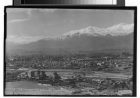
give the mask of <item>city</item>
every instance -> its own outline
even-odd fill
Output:
[[[29,56],[19,56],[7,57],[6,62],[6,82],[21,81],[32,81],[43,84],[49,84],[53,86],[70,87],[68,88],[75,89],[70,93],[73,95],[87,94],[92,95],[101,95],[107,94],[112,95],[117,95],[119,91],[123,91],[126,92],[119,95],[127,95],[132,94],[133,86],[133,55],[130,54],[126,52],[124,52],[120,55],[107,54],[102,56],[101,54],[94,56],[83,55],[62,56],[33,55]],[[104,91],[108,92],[105,90],[111,90],[114,92],[106,93]],[[23,94],[22,90],[19,94]],[[9,90],[9,93],[13,91]],[[95,94],[95,90],[96,90],[96,94]]]

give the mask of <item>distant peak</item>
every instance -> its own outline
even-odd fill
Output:
[[[94,26],[88,26],[88,27],[77,30],[73,30],[64,34],[63,36],[67,37],[78,36],[82,35],[97,36],[107,36],[105,35],[110,36],[118,36],[127,35],[133,32],[134,25],[132,24],[121,23],[116,25],[115,25],[105,28],[101,28]]]

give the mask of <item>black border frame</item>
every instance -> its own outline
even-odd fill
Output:
[[[14,6],[46,6],[47,5],[47,3],[50,5],[51,4],[51,2],[47,2],[47,0],[46,0],[46,4],[29,4],[25,2],[25,0],[13,0],[13,4]],[[93,5],[93,6],[125,6],[125,0],[117,0],[117,2],[116,2],[117,4],[116,5],[94,5],[94,4],[91,4],[91,5]],[[56,4],[56,5],[61,5],[62,2],[60,2],[60,4]],[[56,0],[57,1],[57,3],[59,3],[59,0]],[[40,1],[40,3],[41,3],[41,0],[37,0]],[[35,0],[31,0],[31,2]],[[67,1],[67,0],[64,0]],[[66,5],[66,4],[63,4]],[[86,0],[85,0],[86,1]],[[73,5],[73,4],[72,5]],[[77,4],[76,4],[77,5]],[[80,5],[80,4],[79,5]],[[86,5],[86,4],[85,4]],[[90,5],[90,4],[89,5]]]
[[[3,89],[3,95],[6,96],[38,96],[43,97],[47,96],[50,97],[48,96],[55,97],[136,97],[137,95],[137,7],[133,6],[127,7],[97,7],[90,5],[80,5],[76,6],[72,5],[74,6],[62,5],[64,6],[60,5],[49,5],[47,6],[5,6],[4,9],[4,67],[3,71],[4,69],[3,84],[4,82]],[[5,62],[6,56],[6,45],[7,29],[7,16],[6,9],[8,8],[39,8],[43,9],[45,8],[49,8],[54,9],[52,8],[65,9],[92,9],[107,10],[133,10],[134,12],[134,47],[133,45],[134,49],[133,51],[134,53],[134,59],[133,64],[134,62],[133,71],[133,92],[132,96],[120,96],[112,95],[114,96],[106,95],[97,95],[99,96],[95,95],[96,96],[92,95],[6,95],[5,92],[6,82],[5,84],[6,76],[6,60]]]

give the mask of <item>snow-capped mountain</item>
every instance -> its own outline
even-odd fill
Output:
[[[105,28],[101,28],[90,26],[86,28],[78,30],[76,30],[66,33],[62,36],[62,38],[63,39],[59,38],[41,39],[41,40],[34,42],[29,43],[27,44],[23,44],[17,45],[10,43],[11,44],[6,43],[6,50],[8,54],[21,54],[23,55],[28,54],[26,55],[32,54],[36,54],[40,53],[45,54],[55,54],[53,55],[60,54],[67,54],[76,53],[80,51],[89,51],[96,52],[100,50],[104,51],[105,50],[119,50],[120,53],[122,50],[133,50],[133,40],[134,42],[133,35],[133,24],[119,24],[111,27]],[[132,52],[134,51],[130,51]]]
[[[67,37],[66,36],[70,37],[71,36],[77,36],[85,34],[91,36],[91,35],[94,36],[107,36],[105,35],[118,36],[127,35],[133,32],[134,28],[134,25],[132,24],[128,24],[120,23],[122,24],[118,24],[110,27],[105,28],[101,28],[92,26],[89,26],[85,28],[79,30],[75,30],[68,32],[63,35],[63,36]]]

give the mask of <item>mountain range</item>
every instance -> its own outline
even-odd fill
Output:
[[[75,30],[65,33],[61,36],[56,38],[44,39],[39,40],[35,42],[33,42],[26,44],[18,44],[6,41],[6,53],[12,55],[20,55],[39,54],[47,54],[51,55],[62,54],[69,54],[83,52],[104,52],[105,50],[109,51],[116,50],[120,51],[129,50],[133,51],[133,27],[134,29],[133,24],[120,24],[105,28],[102,28],[91,26],[81,29],[77,30]]]
[[[108,35],[117,36],[127,35],[133,32],[134,30],[134,25],[132,24],[119,23],[121,24],[114,25],[110,27],[105,28],[101,28],[92,26],[89,26],[85,28],[79,30],[75,30],[68,32],[63,35],[67,36],[74,36],[84,34],[95,36],[104,36]]]

